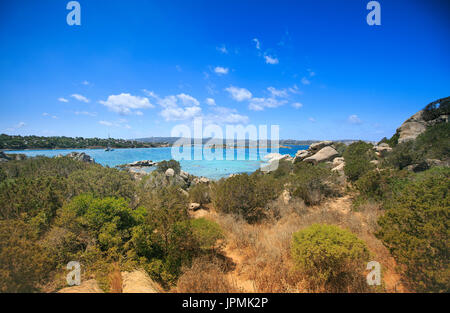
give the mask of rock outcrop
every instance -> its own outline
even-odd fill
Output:
[[[175,171],[171,168],[169,168],[165,171],[165,175],[168,177],[171,177],[175,175]]]
[[[121,272],[122,278],[122,293],[157,293],[161,292],[158,284],[153,281],[148,275],[148,274],[141,270],[136,270],[132,272]]]
[[[392,148],[386,143],[382,143],[374,147],[375,153],[380,157],[385,157],[388,153],[392,151]]]
[[[315,143],[310,145],[308,150],[314,152],[316,152],[327,146],[330,146],[334,143],[331,141],[320,141],[322,142]]]
[[[303,161],[315,164],[322,162],[333,160],[335,157],[339,155],[339,154],[333,147],[329,146],[325,146],[316,153],[313,155],[304,159]]]
[[[83,152],[79,153],[80,152],[72,152],[68,154],[67,153],[66,157],[72,158],[72,159],[88,163],[95,163],[95,161],[92,157],[88,155]]]
[[[434,107],[438,104],[448,106],[450,101],[450,97],[440,99],[429,104],[425,109],[418,112],[405,121],[397,130],[398,137],[398,142],[401,143],[406,141],[413,140],[427,129],[427,127],[432,126],[436,124],[444,122],[448,122],[449,118],[448,113],[445,113],[445,110],[435,116],[429,117],[427,113],[427,108]]]
[[[103,292],[98,285],[97,281],[95,279],[91,279],[81,283],[80,285],[76,286],[67,287],[62,289],[57,292],[59,293],[103,293]]]
[[[4,152],[0,151],[0,162],[5,162],[13,160],[22,160],[26,159],[26,155],[22,154],[5,154]]]

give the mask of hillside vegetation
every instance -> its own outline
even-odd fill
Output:
[[[64,157],[54,158],[39,157],[22,160],[11,160],[0,163],[0,292],[53,292],[65,287],[66,264],[75,259],[82,264],[82,280],[95,279],[103,291],[120,292],[120,271],[143,270],[167,292],[391,292],[407,291],[430,292],[450,292],[449,239],[450,178],[448,121],[431,125],[415,138],[393,144],[396,138],[386,139],[376,146],[360,141],[347,145],[325,141],[306,151],[300,151],[293,160],[281,159],[277,169],[268,173],[259,170],[251,174],[241,174],[215,181],[194,178],[181,171],[179,163],[173,160],[160,163],[157,170],[147,175],[134,175],[128,171],[109,168]],[[369,286],[366,282],[368,260],[381,263],[382,285]],[[322,149],[328,150],[332,158],[326,156],[322,159],[306,157]],[[431,106],[426,112],[432,117],[436,117],[435,111],[443,108]]]

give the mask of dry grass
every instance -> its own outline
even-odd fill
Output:
[[[313,224],[318,223],[335,225],[348,229],[365,241],[375,260],[382,265],[385,290],[392,292],[405,290],[402,286],[400,276],[395,273],[395,263],[389,252],[373,234],[377,227],[376,221],[381,212],[380,207],[373,203],[368,203],[357,212],[351,212],[352,198],[346,197],[332,199],[319,206],[306,208],[303,203],[293,199],[287,204],[279,200],[269,205],[274,213],[270,218],[263,223],[250,225],[241,218],[235,216],[220,214],[214,216],[214,220],[221,225],[227,236],[227,254],[234,254],[233,259],[238,263],[235,272],[237,278],[243,280],[253,280],[257,292],[306,292],[317,291],[330,292],[330,290],[311,290],[308,286],[308,277],[294,270],[290,254],[290,249],[292,234]],[[367,286],[360,283],[362,272],[347,291],[356,292],[368,291]]]
[[[229,293],[238,292],[242,291],[233,282],[229,280],[226,274],[229,266],[226,261],[210,256],[206,256],[194,260],[191,268],[184,269],[184,273],[179,279],[175,292],[184,293]]]
[[[122,293],[122,278],[120,268],[118,264],[114,262],[112,271],[109,275],[110,291],[112,293]]]

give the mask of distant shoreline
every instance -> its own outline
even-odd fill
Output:
[[[106,149],[106,147],[87,147],[83,148],[73,147],[69,147],[67,148],[36,148],[14,149],[0,149],[0,151],[34,151],[39,150],[48,151],[71,150],[97,150]],[[145,147],[131,147],[121,148],[109,147],[115,150],[126,149],[148,149],[161,148],[176,147],[180,147],[184,145],[173,145],[171,146],[167,146]],[[268,146],[242,146],[226,147],[220,146],[222,147],[216,147],[216,149],[241,149],[245,148],[252,149],[263,148],[267,149],[272,147]],[[279,148],[293,149],[291,147],[296,145],[280,145]],[[203,147],[207,149],[211,149],[214,147],[208,146]],[[197,145],[191,144],[190,147],[193,147]]]

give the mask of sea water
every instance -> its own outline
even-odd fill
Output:
[[[203,176],[212,179],[219,179],[237,173],[250,173],[260,168],[265,161],[264,156],[272,152],[271,149],[243,148],[229,149],[222,149],[223,155],[222,160],[218,159],[208,160],[205,159],[205,151],[210,148],[204,149],[201,145],[190,149],[190,160],[182,159],[179,160],[182,170],[196,176]],[[171,147],[160,147],[156,148],[141,148],[115,149],[112,151],[106,151],[103,149],[73,149],[8,151],[8,153],[17,153],[24,154],[31,157],[40,155],[49,157],[53,157],[59,155],[65,155],[71,152],[83,152],[94,158],[95,162],[105,166],[114,167],[121,164],[125,164],[142,160],[151,160],[156,162],[173,159]],[[279,148],[279,153],[294,156],[298,150],[307,149],[309,146],[303,146],[293,145],[288,148]],[[194,156],[199,154],[203,155],[202,160],[194,160]],[[227,158],[230,154],[235,156],[230,160]],[[207,153],[215,153],[219,151],[212,150]]]

